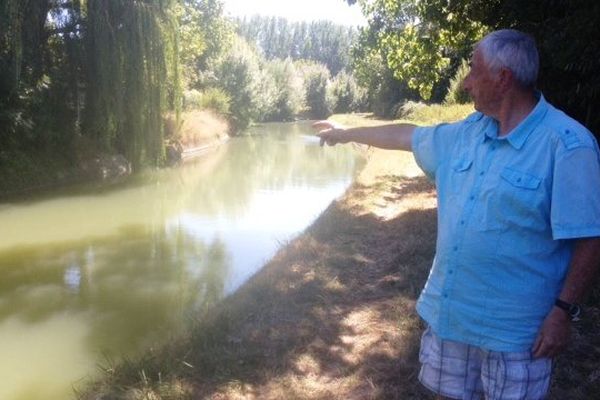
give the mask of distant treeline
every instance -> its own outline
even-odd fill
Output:
[[[303,22],[292,22],[280,17],[266,17],[257,15],[249,18],[238,18],[234,20],[237,33],[251,43],[255,43],[260,52],[267,60],[291,58],[293,60],[310,60],[325,64],[333,76],[350,66],[350,52],[358,36],[357,28],[337,25],[329,21]]]

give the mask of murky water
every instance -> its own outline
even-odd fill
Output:
[[[307,124],[271,124],[254,128],[251,136],[233,140],[193,162],[181,167],[144,174],[121,186],[99,190],[81,188],[35,200],[0,204],[0,400],[65,400],[73,397],[73,388],[98,373],[98,366],[125,356],[133,356],[165,340],[187,325],[196,310],[209,306],[233,291],[260,268],[282,244],[306,227],[323,209],[349,185],[357,168],[357,155],[346,147],[320,149]]]

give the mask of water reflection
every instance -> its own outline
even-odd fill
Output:
[[[0,376],[9,378],[0,385],[0,400],[63,399],[70,397],[72,383],[95,371],[95,365],[106,357],[131,356],[179,332],[199,309],[207,309],[245,281],[275,252],[280,243],[305,227],[335,197],[341,194],[350,181],[356,168],[355,155],[343,148],[322,150],[308,135],[308,126],[300,124],[282,124],[254,128],[247,137],[235,140],[193,163],[169,170],[149,172],[117,188],[97,190],[80,190],[45,199],[0,206],[0,355]]]

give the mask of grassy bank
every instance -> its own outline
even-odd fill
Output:
[[[349,191],[331,205],[309,229],[286,245],[264,268],[239,290],[220,304],[199,314],[193,328],[186,335],[160,348],[149,351],[142,359],[123,363],[106,369],[105,377],[80,396],[84,399],[432,399],[417,383],[419,338],[423,325],[414,312],[415,301],[426,279],[434,252],[436,228],[436,200],[434,188],[420,173],[409,153],[370,149],[369,162]],[[576,340],[567,353],[558,360],[552,399],[593,399],[600,380],[597,364],[599,343],[596,332],[600,316],[598,308],[593,308],[589,318],[577,328]],[[366,116],[337,116],[336,121],[350,125],[383,123]]]

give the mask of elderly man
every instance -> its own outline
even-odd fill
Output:
[[[596,141],[587,129],[551,105],[534,89],[538,70],[538,53],[532,37],[514,30],[501,30],[489,34],[476,45],[464,86],[471,96],[477,111],[461,122],[427,127],[404,125],[343,129],[325,121],[314,124],[322,141],[330,145],[352,141],[382,148],[413,151],[417,163],[436,184],[438,195],[438,230],[436,254],[430,275],[417,303],[417,310],[428,326],[421,340],[419,380],[427,387],[441,396],[456,399],[539,399],[546,397],[549,386],[552,360],[568,343],[571,321],[580,317],[578,304],[594,277],[600,260],[600,155]]]

